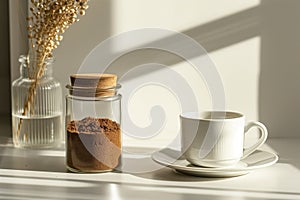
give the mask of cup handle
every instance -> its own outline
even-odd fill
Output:
[[[244,133],[246,134],[251,128],[256,127],[260,130],[260,137],[256,143],[250,147],[243,150],[243,155],[241,159],[245,158],[246,157],[252,153],[256,150],[263,144],[264,144],[268,136],[268,132],[266,126],[259,122],[250,122],[245,126],[245,130]]]

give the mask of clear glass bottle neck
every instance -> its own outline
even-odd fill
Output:
[[[42,63],[37,60],[28,61],[30,60],[25,56],[20,56],[19,60],[20,64],[20,74],[22,78],[32,79],[36,79],[36,78],[40,79],[50,77],[52,77],[53,73],[52,64],[53,66],[53,59],[48,59],[46,60]]]

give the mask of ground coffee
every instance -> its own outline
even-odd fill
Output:
[[[67,163],[68,167],[72,170],[84,171],[88,172],[107,171],[111,170],[115,168],[119,165],[121,152],[121,134],[120,125],[116,122],[109,119],[88,117],[78,121],[70,121],[67,125]]]

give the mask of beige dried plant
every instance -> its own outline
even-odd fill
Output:
[[[29,113],[33,113],[34,109],[34,100],[36,93],[37,84],[43,75],[46,65],[45,61],[53,56],[53,52],[60,44],[63,38],[63,33],[73,24],[79,21],[79,16],[85,15],[85,12],[88,8],[88,4],[89,0],[31,0],[30,9],[30,16],[27,17],[28,25],[28,37],[30,45],[27,61],[28,68],[30,68],[31,74],[32,83],[29,88],[27,98],[24,103],[24,107],[22,115],[25,116]],[[19,136],[22,124],[22,120],[19,121],[17,135]],[[34,62],[30,63],[32,59]]]

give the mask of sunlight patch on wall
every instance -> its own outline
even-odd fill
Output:
[[[244,112],[249,120],[258,120],[258,104],[259,84],[260,62],[260,46],[261,41],[260,37],[255,37],[227,47],[210,53],[210,56],[215,63],[220,74],[222,79],[225,90],[227,108],[233,110],[238,110]]]
[[[261,0],[249,0],[245,1],[237,0],[228,0],[224,1],[214,0],[187,0],[183,1],[165,0],[164,1],[156,0],[149,1],[145,0],[132,0],[130,1],[118,1],[113,3],[113,25],[112,27],[113,33],[119,33],[125,31],[141,28],[150,27],[160,27],[162,28],[180,31],[187,30],[210,22],[242,11],[259,5]]]

